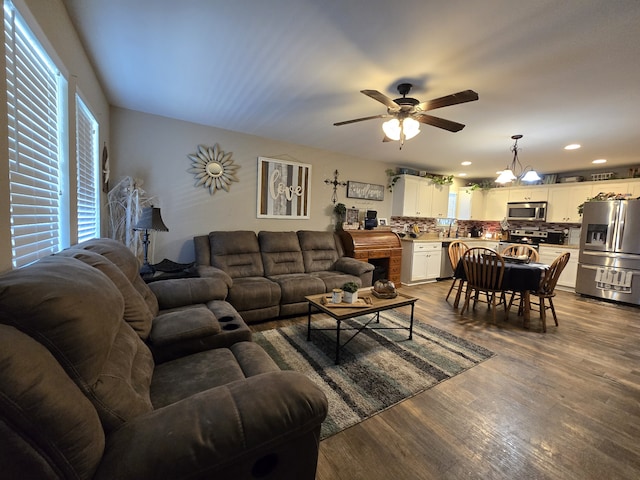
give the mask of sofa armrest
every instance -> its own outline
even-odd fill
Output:
[[[294,371],[281,371],[262,374],[205,391],[149,413],[126,423],[108,437],[104,456],[94,479],[117,479],[186,478],[194,479],[217,478],[251,478],[314,479],[317,460],[320,426],[327,413],[327,400],[321,390],[306,376]]]
[[[226,283],[229,289],[233,284],[233,280],[227,273],[221,269],[208,265],[197,265],[196,269],[200,277],[207,278],[215,278],[221,280]]]
[[[357,276],[360,276],[368,272],[372,272],[376,268],[372,264],[365,262],[349,257],[341,257],[336,261],[335,265],[335,269],[345,273]]]
[[[196,304],[206,303],[212,300],[224,300],[228,293],[228,284],[219,277],[208,277],[200,278],[188,278],[180,279],[162,280],[150,283],[149,287],[157,298],[160,309],[167,309]]]

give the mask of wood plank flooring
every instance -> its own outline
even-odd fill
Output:
[[[495,325],[484,303],[462,316],[452,308],[453,294],[447,303],[444,299],[450,285],[448,281],[402,288],[403,292],[421,298],[416,304],[416,319],[470,340],[495,352],[496,356],[465,372],[321,442],[317,480],[463,479],[640,479],[640,309],[603,302],[560,291],[555,300],[560,326],[555,328],[552,318],[547,320],[547,334],[541,333],[538,313],[533,311],[530,329],[524,329],[514,307],[507,322],[499,314]],[[282,325],[281,320],[252,327],[257,330]],[[283,322],[307,321],[303,317]]]

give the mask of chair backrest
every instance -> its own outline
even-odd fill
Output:
[[[496,251],[488,248],[480,247],[475,247],[469,249],[463,253],[461,260],[464,268],[467,281],[470,287],[482,290],[488,290],[493,291],[501,289],[505,266],[503,257]]]
[[[502,250],[501,254],[505,256],[514,256],[527,255],[530,261],[537,262],[539,261],[539,254],[534,248],[529,245],[523,244],[518,245],[510,245]]]
[[[535,293],[547,295],[552,295],[558,280],[570,257],[570,252],[565,252],[565,253],[556,258],[548,270],[544,273],[538,291]]]
[[[451,264],[452,269],[455,270],[463,253],[469,249],[467,244],[460,240],[455,240],[450,243],[448,250],[449,259]]]

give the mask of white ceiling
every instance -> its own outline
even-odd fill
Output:
[[[512,160],[512,134],[521,134],[519,158],[523,165],[531,164],[542,174],[592,169],[599,172],[640,163],[640,0],[268,0],[63,0],[86,46],[112,105],[442,174],[468,173],[470,178],[490,177]],[[469,89],[479,92],[479,101],[434,110],[428,113],[467,125],[458,134],[427,126],[400,150],[398,142],[382,143],[381,118],[338,127],[333,122],[385,113],[387,107],[358,92],[364,89],[378,90],[393,98],[398,97],[396,86],[403,80],[416,85],[410,95],[422,101]],[[581,143],[583,148],[573,151],[562,150],[569,143]],[[592,159],[607,158],[605,167],[591,165]],[[470,167],[459,166],[462,161],[474,162]]]

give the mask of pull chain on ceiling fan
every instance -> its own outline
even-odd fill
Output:
[[[379,118],[392,118],[384,123],[382,127],[385,134],[382,142],[395,141],[400,141],[400,149],[406,140],[412,138],[420,132],[420,124],[426,124],[454,132],[462,130],[466,125],[423,113],[424,112],[452,105],[478,100],[478,94],[472,90],[467,90],[421,103],[416,98],[406,97],[413,85],[408,83],[400,83],[397,88],[402,97],[394,100],[376,90],[361,90],[362,93],[387,106],[387,113],[383,114],[334,123],[335,126],[339,126]]]

